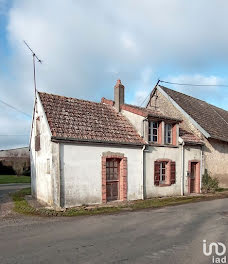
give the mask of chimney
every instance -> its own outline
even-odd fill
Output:
[[[122,81],[118,79],[116,84],[114,88],[114,94],[115,108],[116,108],[119,113],[120,111],[120,107],[123,103],[124,105],[124,87],[121,82]]]

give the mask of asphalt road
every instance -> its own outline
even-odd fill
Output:
[[[0,184],[0,205],[1,203],[2,202],[4,197],[8,194],[12,192],[18,191],[18,190],[29,187],[31,185],[29,184]]]
[[[211,258],[203,255],[202,246],[202,242],[205,238],[208,242],[222,242],[228,247],[228,199],[223,199],[164,208],[157,210],[146,210],[134,212],[128,212],[112,215],[106,215],[83,217],[61,218],[46,218],[25,216],[13,219],[10,218],[0,222],[0,263],[19,263],[23,264],[40,263],[77,263],[152,263],[157,263],[162,264],[175,263],[212,263]]]

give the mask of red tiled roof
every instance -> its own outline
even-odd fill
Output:
[[[185,143],[196,144],[204,145],[204,142],[199,138],[193,134],[185,130],[180,128],[179,132],[179,136],[183,139]]]
[[[39,92],[39,96],[41,100],[50,128],[53,137],[57,139],[97,142],[102,142],[126,144],[139,145],[145,144],[144,140],[140,136],[129,122],[122,114],[117,112],[113,106],[107,104],[99,103],[61,96]]]
[[[228,142],[228,111],[217,107],[199,99],[184,94],[159,85],[160,88],[164,91],[192,118],[208,133],[210,134],[211,138],[213,138]]]

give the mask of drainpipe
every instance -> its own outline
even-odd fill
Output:
[[[185,143],[183,140],[182,144],[181,153],[182,169],[181,184],[181,196],[184,196],[184,182],[185,170],[184,161],[185,163],[184,156],[184,147]]]
[[[142,200],[144,200],[144,153],[146,146],[147,145],[143,145],[142,152]]]

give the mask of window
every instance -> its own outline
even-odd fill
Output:
[[[157,122],[149,122],[149,141],[152,142],[157,143],[158,141],[158,135],[159,123]]]
[[[154,162],[154,185],[160,186],[158,185],[165,186],[169,186],[176,183],[176,167],[175,162],[168,160],[160,160]]]
[[[160,162],[160,183],[165,183],[166,179],[166,175],[167,169],[166,170],[167,164],[167,162]]]
[[[172,144],[172,125],[170,124],[165,124],[165,144]]]

